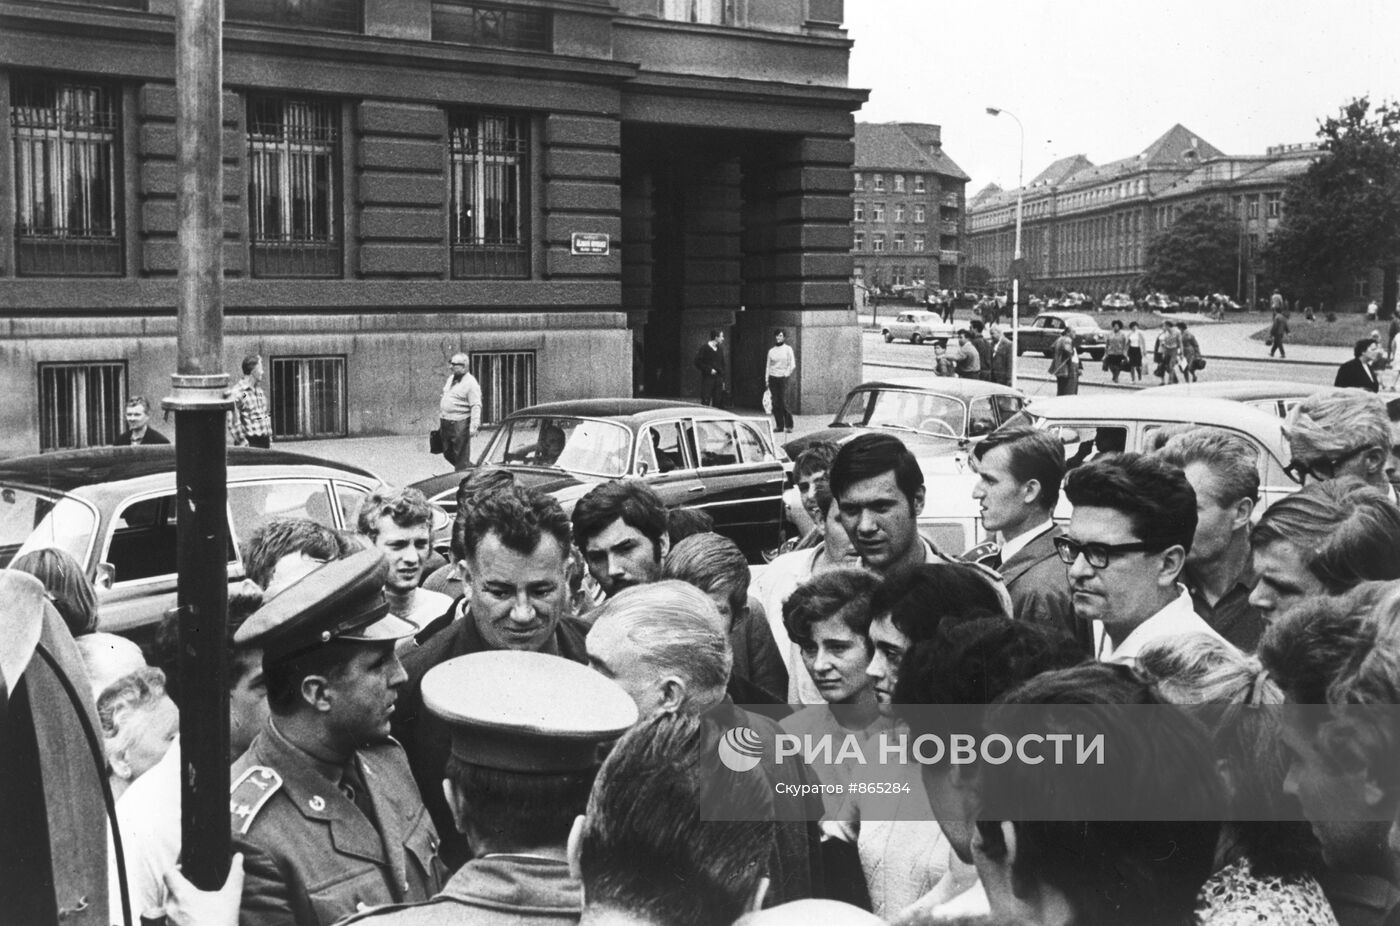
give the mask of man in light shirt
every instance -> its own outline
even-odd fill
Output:
[[[420,491],[411,487],[397,490],[380,489],[368,496],[362,504],[357,517],[357,531],[386,556],[390,567],[384,591],[392,613],[412,623],[416,632],[446,612],[453,600],[444,594],[419,587],[431,552],[432,526],[432,508]],[[405,638],[405,647],[411,643],[411,638]]]
[[[1076,618],[1095,623],[1095,651],[1099,661],[1131,665],[1146,643],[1183,634],[1202,633],[1224,640],[1208,623],[1195,613],[1190,594],[1179,581],[1197,525],[1196,495],[1182,470],[1153,457],[1134,452],[1099,458],[1070,471],[1064,491],[1074,508],[1066,534],[1053,540],[1060,558],[1067,566]]]
[[[781,329],[774,329],[774,346],[768,351],[766,369],[767,385],[771,398],[776,433],[791,433],[794,424],[792,416],[786,405],[786,386],[796,367],[795,357],[792,347],[787,344],[785,331]]]
[[[443,388],[440,404],[440,432],[443,456],[459,470],[471,465],[470,439],[478,433],[481,421],[482,401],[480,384],[468,371],[469,359],[465,353],[453,354],[450,362],[451,372]]]

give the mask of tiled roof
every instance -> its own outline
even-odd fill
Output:
[[[1056,185],[1062,182],[1068,177],[1080,171],[1095,166],[1084,154],[1075,154],[1056,161],[1031,180],[1030,186]]]
[[[958,180],[969,181],[969,177],[941,148],[941,131],[938,125],[918,123],[857,123],[855,138],[855,168],[862,171],[879,170],[931,172]]]

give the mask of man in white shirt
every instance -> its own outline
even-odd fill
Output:
[[[786,386],[796,367],[795,357],[792,347],[787,344],[785,331],[781,329],[774,329],[774,346],[768,351],[766,367],[767,386],[770,393],[775,424],[775,433],[791,433],[794,424],[792,416],[786,405]]]
[[[418,489],[406,488],[398,490],[379,490],[365,499],[358,514],[356,529],[387,557],[390,569],[384,592],[393,614],[410,622],[419,630],[446,612],[453,602],[448,595],[419,587],[431,552],[432,524],[432,508]],[[406,637],[403,646],[411,645],[412,637]]]
[[[1149,455],[1125,453],[1090,461],[1070,472],[1064,490],[1074,509],[1066,534],[1053,540],[1060,558],[1066,564],[1077,619],[1095,622],[1096,653],[1099,661],[1131,665],[1147,643],[1184,634],[1203,633],[1225,641],[1194,610],[1191,597],[1179,581],[1197,525],[1196,495],[1182,470]]]
[[[453,354],[450,362],[451,372],[444,385],[440,402],[440,432],[443,456],[459,470],[471,465],[470,439],[478,433],[481,421],[482,401],[480,384],[468,371],[469,359],[465,353]]]

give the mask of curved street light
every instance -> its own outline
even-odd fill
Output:
[[[1012,317],[1011,338],[1012,346],[1011,369],[1011,386],[1018,389],[1019,345],[1019,281],[1022,257],[1023,176],[1024,158],[1024,128],[1019,118],[1013,113],[1004,109],[988,106],[985,113],[994,117],[1004,114],[1013,119],[1018,127],[1020,144],[1018,163],[1018,177],[1016,203],[1014,249],[1012,271],[1012,294],[1011,313]]]

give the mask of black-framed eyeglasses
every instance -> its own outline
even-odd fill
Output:
[[[1118,554],[1133,552],[1150,552],[1165,549],[1162,543],[1140,542],[1117,544],[1108,544],[1095,542],[1081,543],[1070,538],[1061,536],[1053,539],[1057,555],[1064,564],[1072,565],[1078,558],[1082,554],[1090,566],[1096,569],[1103,569],[1108,567],[1112,557]]]
[[[1294,458],[1284,469],[1285,473],[1301,485],[1309,476],[1320,481],[1335,478],[1340,467],[1371,448],[1362,446],[1335,457],[1322,457],[1309,461]]]

